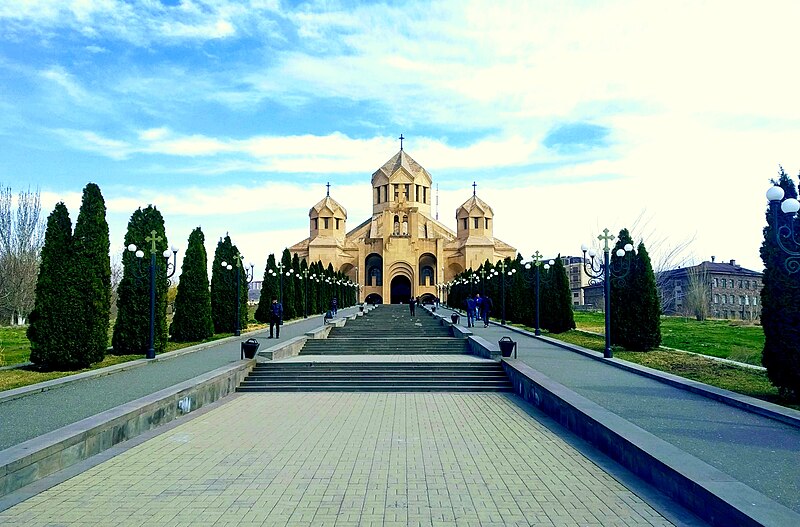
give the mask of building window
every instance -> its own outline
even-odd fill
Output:
[[[725,304],[727,299],[727,295],[723,294],[722,296],[721,294],[721,303],[724,304]]]
[[[748,280],[749,281],[745,281],[745,289],[750,289],[750,281]]]
[[[324,229],[328,229],[329,227],[329,218],[323,218],[323,223]]]
[[[757,305],[757,297],[755,296],[753,296],[752,301],[752,305],[755,306]]]
[[[714,294],[713,298],[713,302],[714,304],[718,304],[719,302],[719,296],[718,294]]]
[[[738,283],[738,287],[741,288],[743,287],[743,283],[742,280],[739,280]]]
[[[488,230],[489,228],[489,218],[485,218],[485,229]]]
[[[336,218],[336,229],[338,230],[340,227],[340,219],[338,218]]]
[[[476,230],[479,226],[479,218],[473,218],[474,229],[475,228]]]
[[[394,201],[399,201],[399,184],[393,184],[394,197]]]
[[[713,281],[713,285],[714,287],[718,287],[719,286],[718,279],[719,278],[714,278]]]
[[[388,201],[388,184],[383,186],[383,200],[384,202]]]
[[[721,282],[721,286],[722,288],[726,288],[727,286],[727,281],[726,279],[722,279]]]
[[[740,295],[739,298],[739,305],[744,305],[744,297]]]
[[[468,220],[469,219],[465,218],[463,220],[463,228],[466,229],[468,228]]]
[[[410,196],[410,184],[405,184],[404,187],[404,192],[406,200],[408,201],[411,199]]]
[[[735,304],[735,297],[734,295],[731,295],[729,296],[730,304]]]
[[[744,297],[744,301],[745,305],[750,305],[750,299],[749,295],[745,295]]]
[[[311,221],[313,221],[313,228],[314,230],[318,230],[318,220],[319,219],[315,218]]]
[[[423,203],[427,203],[428,202],[427,197],[427,187],[422,186],[423,194]]]
[[[376,187],[376,203],[379,204],[381,203],[381,191],[380,187]]]
[[[377,267],[373,267],[370,271],[368,275],[367,284],[369,286],[381,286],[382,284],[381,270]]]

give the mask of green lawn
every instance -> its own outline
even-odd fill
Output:
[[[661,317],[662,346],[724,358],[761,366],[761,354],[764,343],[764,336],[761,326],[734,321],[718,320],[708,320],[700,322],[692,318],[676,317]],[[576,329],[600,333],[604,332],[604,313],[575,312]]]
[[[29,342],[26,336],[26,327],[0,327],[0,366],[28,362],[30,353],[29,346]]]

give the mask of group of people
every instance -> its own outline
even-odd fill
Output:
[[[488,327],[490,313],[493,306],[492,299],[488,296],[483,297],[478,293],[474,297],[468,296],[465,302],[465,307],[467,315],[467,327],[474,327],[475,322],[478,320],[482,320],[484,324],[484,327]]]

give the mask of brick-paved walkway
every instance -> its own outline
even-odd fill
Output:
[[[245,394],[0,513],[0,525],[155,525],[180,526],[225,525],[368,525],[395,526],[418,525],[657,526],[670,524],[654,510],[527,413],[517,396],[502,394],[325,393]]]

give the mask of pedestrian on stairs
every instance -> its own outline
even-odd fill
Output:
[[[411,297],[409,301],[410,314],[412,317],[415,316],[415,308],[417,300],[413,297]]]
[[[466,304],[467,320],[468,324],[467,327],[474,327],[476,307],[475,299],[470,296],[468,296],[466,300]]]
[[[482,299],[481,308],[481,317],[484,323],[484,327],[489,327],[489,319],[491,310],[493,306],[493,303],[490,297],[487,295]]]
[[[337,313],[338,305],[338,301],[336,297],[334,296],[331,301],[331,311],[333,316],[335,317]]]
[[[270,334],[268,338],[273,338],[273,329],[276,330],[275,334],[275,338],[279,338],[280,331],[280,327],[282,323],[282,319],[283,311],[282,305],[277,298],[273,298],[270,310]]]

